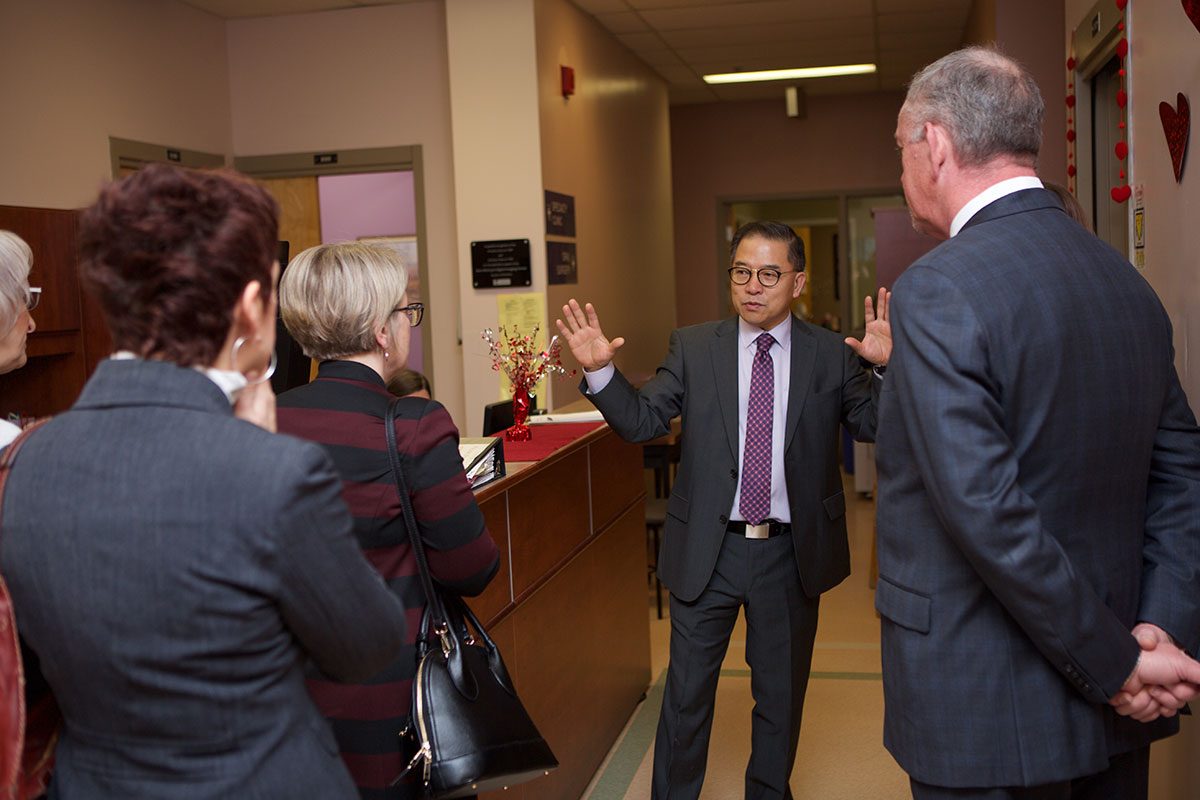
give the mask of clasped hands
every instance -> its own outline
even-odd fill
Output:
[[[1109,702],[1118,713],[1142,722],[1149,722],[1161,717],[1171,717],[1188,702],[1200,695],[1200,663],[1190,657],[1174,644],[1170,636],[1158,626],[1148,623],[1139,623],[1132,632],[1142,650],[1134,671],[1123,687]]]

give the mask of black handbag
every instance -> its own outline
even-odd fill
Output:
[[[428,602],[418,638],[418,670],[413,684],[412,725],[420,745],[401,777],[420,766],[425,792],[432,798],[457,798],[508,787],[549,773],[559,764],[520,701],[496,645],[461,597],[438,592],[433,584],[397,450],[395,431],[396,401],[391,402],[385,418],[388,454],[402,505],[403,517]]]

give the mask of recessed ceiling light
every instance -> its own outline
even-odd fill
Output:
[[[718,84],[783,80],[792,80],[867,74],[876,73],[876,64],[854,64],[817,67],[729,73],[703,75],[703,80],[710,84]]]

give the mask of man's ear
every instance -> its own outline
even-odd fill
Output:
[[[931,122],[925,122],[925,138],[929,145],[928,150],[933,174],[937,175],[948,166],[954,157],[952,144],[947,130],[941,125]]]

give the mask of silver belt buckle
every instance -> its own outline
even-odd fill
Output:
[[[769,538],[770,528],[770,523],[764,522],[757,525],[746,524],[745,531],[745,537],[749,539],[765,539]]]

